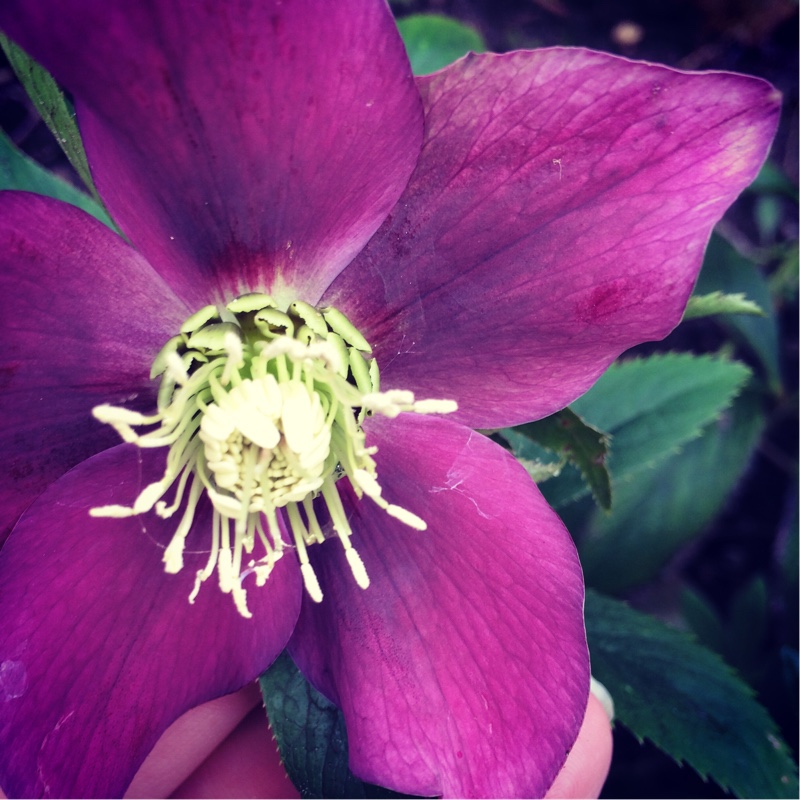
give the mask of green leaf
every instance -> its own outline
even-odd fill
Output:
[[[766,161],[757,177],[751,184],[746,191],[758,194],[781,194],[796,202],[798,198],[798,188],[773,161]]]
[[[27,191],[55,198],[83,209],[114,230],[116,229],[105,210],[87,194],[79,190],[71,184],[50,172],[17,148],[6,134],[0,129],[0,190],[14,190]]]
[[[613,492],[643,471],[651,468],[701,434],[703,427],[715,419],[731,402],[749,376],[749,370],[743,364],[709,356],[669,353],[614,363],[587,393],[572,405],[572,409],[590,425],[611,435],[612,445],[608,460]],[[547,481],[540,487],[551,505],[561,507],[586,495],[589,491],[577,470],[567,467],[558,477]]]
[[[763,676],[763,663],[762,654],[766,646],[766,640],[769,621],[769,600],[767,586],[762,576],[756,576],[737,591],[732,599],[727,628],[728,635],[725,649],[722,654],[726,661],[735,667],[739,673],[755,684]]]
[[[0,33],[0,46],[4,51],[14,71],[40,114],[80,177],[97,201],[100,202],[92,181],[85,153],[73,112],[65,96],[49,73],[15,44]]]
[[[680,596],[680,606],[682,615],[701,644],[722,655],[725,645],[725,632],[723,623],[715,609],[708,603],[704,597],[689,587],[683,587]]]
[[[763,685],[767,661],[767,638],[769,610],[769,596],[766,583],[761,576],[756,576],[737,591],[734,595],[725,619],[721,618],[712,606],[700,595],[689,588],[683,588],[680,598],[681,612],[691,629],[698,637],[701,643],[718,653],[731,666],[752,685]]]
[[[779,340],[777,324],[769,288],[766,279],[755,264],[743,256],[728,242],[717,235],[713,235],[709,244],[702,269],[694,293],[700,295],[717,291],[727,294],[744,294],[765,311],[764,317],[746,316],[727,316],[720,318],[719,323],[739,341],[749,348],[762,364],[771,389],[776,392],[780,390],[781,382],[779,363]]]
[[[758,304],[746,298],[745,294],[727,294],[717,291],[709,294],[692,296],[689,301],[682,320],[685,320],[724,314],[744,314],[765,317],[765,313]]]
[[[606,465],[609,438],[606,434],[589,425],[570,409],[565,409],[544,419],[501,431],[518,456],[525,452],[525,440],[529,440],[558,455],[562,461],[567,461],[575,465],[588,485],[596,501],[602,508],[607,509],[611,507],[611,487],[610,478]]]
[[[450,64],[470,51],[478,53],[486,51],[486,46],[480,34],[472,28],[451,18],[435,14],[417,14],[400,19],[397,24],[402,37],[415,75],[425,75],[436,71]]]
[[[778,262],[775,269],[768,278],[767,282],[769,290],[772,294],[790,303],[795,302],[798,294],[798,286],[800,275],[800,255],[797,241],[791,241],[780,246],[776,255]]]
[[[687,762],[704,778],[711,777],[722,787],[742,797],[798,797],[798,786],[795,766],[768,713],[754,698],[751,689],[738,678],[720,658],[696,643],[687,635],[669,628],[652,618],[590,590],[586,599],[586,620],[593,675],[607,687],[614,700],[617,719],[641,740],[648,739],[679,762]]]
[[[761,242],[775,242],[784,216],[785,201],[780,197],[769,194],[764,194],[756,197],[753,211],[755,220],[759,233]]]
[[[687,443],[681,452],[662,461],[654,469],[644,471],[633,481],[615,484],[614,505],[610,514],[594,513],[579,547],[587,584],[607,593],[618,594],[651,581],[678,550],[700,534],[718,513],[745,470],[764,428],[766,419],[761,398],[754,392],[745,392],[715,421],[705,427],[700,437]]]
[[[289,655],[285,651],[260,678],[260,686],[270,724],[276,739],[284,765],[290,778],[304,798],[348,798],[406,797],[389,790],[364,783],[350,772],[348,764],[348,746],[344,719],[339,709],[311,686],[297,668]]]

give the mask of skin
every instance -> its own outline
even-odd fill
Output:
[[[235,693],[195,708],[177,720],[163,735],[138,772],[125,797],[130,798],[250,797],[273,798],[295,798],[299,796],[283,769],[275,746],[264,720],[259,691],[254,683]],[[598,700],[590,694],[586,715],[577,740],[564,766],[547,794],[547,798],[598,798],[608,772],[612,754],[612,736],[610,722]],[[6,796],[0,789],[0,799],[5,800]]]
[[[177,720],[165,733],[143,765],[126,794],[126,798],[149,797],[219,797],[228,796],[274,798],[299,796],[281,766],[276,748],[264,720],[260,695],[253,684],[236,693],[196,708]],[[575,798],[598,797],[609,768],[612,751],[611,725],[600,703],[591,695],[585,719],[576,743],[562,770],[548,793],[547,798]]]

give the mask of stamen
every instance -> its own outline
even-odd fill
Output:
[[[427,523],[419,517],[411,512],[399,506],[392,504],[387,504],[384,509],[389,515],[394,517],[410,527],[420,531],[425,531],[427,528]]]
[[[413,412],[420,414],[448,414],[457,411],[458,407],[456,401],[448,400],[427,399],[413,402]]]
[[[318,603],[322,602],[323,595],[317,578],[310,563],[307,561],[301,564],[301,572],[304,582],[305,588],[312,600]]]
[[[163,555],[163,560],[166,572],[175,574],[183,568],[183,554],[186,538],[190,530],[196,507],[202,492],[202,485],[196,479],[191,486],[187,507],[181,521]]]
[[[362,424],[366,415],[378,413],[392,419],[402,413],[450,413],[457,408],[453,400],[415,399],[413,392],[401,390],[380,391],[380,373],[368,342],[347,317],[335,308],[318,309],[298,300],[282,311],[269,295],[254,293],[236,298],[223,307],[208,305],[191,316],[155,357],[151,376],[161,376],[156,413],[151,415],[103,404],[92,411],[98,420],[114,427],[123,440],[143,448],[168,447],[164,476],[143,488],[131,506],[111,505],[90,509],[91,516],[123,518],[153,511],[164,520],[184,509],[162,557],[167,573],[182,570],[187,537],[196,525],[196,511],[203,492],[212,504],[208,561],[196,574],[189,602],[194,602],[202,585],[216,570],[221,591],[230,594],[240,614],[250,618],[243,581],[254,573],[256,586],[263,586],[289,544],[283,540],[282,527],[289,532],[307,593],[317,603],[324,596],[306,549],[326,539],[314,502],[323,502],[357,585],[366,590],[370,582],[365,565],[351,542],[352,533],[336,482],[346,475],[358,498],[366,497],[399,521],[417,530],[426,530],[426,523],[412,512],[385,500],[377,475],[374,446],[367,447]],[[169,503],[163,499],[174,485],[174,496]],[[243,569],[244,554],[255,554]]]
[[[367,589],[370,584],[370,580],[362,560],[360,556],[354,548],[351,546],[344,551],[353,575],[360,588]]]
[[[166,359],[166,372],[176,384],[183,385],[189,382],[189,374],[180,356],[174,351],[167,354]]]

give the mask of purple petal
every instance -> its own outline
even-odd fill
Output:
[[[318,0],[140,3],[115,0],[52,0],[33,3],[17,0],[3,4],[0,27],[40,59],[77,97],[81,128],[95,181],[113,216],[132,241],[189,303],[207,303],[207,282],[226,298],[251,289],[268,290],[313,302],[379,226],[405,186],[418,155],[422,137],[422,107],[400,37],[387,5],[373,0]]]
[[[372,583],[366,591],[357,587],[337,540],[309,550],[325,596],[320,605],[305,600],[290,650],[304,674],[343,709],[347,725],[352,770],[363,779],[405,792],[423,795],[541,797],[561,767],[582,721],[588,691],[589,669],[582,614],[583,590],[581,571],[570,536],[519,464],[488,439],[447,420],[402,415],[392,422],[376,419],[368,423],[372,441],[379,446],[377,461],[384,498],[421,516],[429,524],[426,532],[411,530],[368,501],[346,496],[354,542]]]
[[[240,688],[267,667],[285,645],[299,612],[301,585],[294,558],[281,559],[262,590],[246,585],[252,620],[239,616],[230,597],[222,594],[212,579],[202,586],[194,606],[188,602],[197,569],[204,567],[208,554],[186,552],[184,570],[175,576],[163,573],[162,549],[176,522],[166,523],[154,516],[117,520],[90,518],[89,507],[131,501],[143,482],[159,478],[164,458],[148,451],[141,466],[134,448],[122,445],[86,461],[50,488],[25,514],[0,553],[0,696],[4,702],[0,723],[0,783],[9,796],[106,797],[121,795],[149,750],[169,724],[191,707]],[[197,517],[192,536],[205,548],[211,540],[209,506]]]
[[[150,365],[163,344],[174,334],[189,312],[147,263],[121,239],[88,215],[66,204],[33,195],[7,192],[0,195],[0,328],[4,345],[0,358],[0,447],[4,455],[0,476],[0,542],[18,516],[45,487],[88,456],[120,442],[116,432],[92,418],[90,409],[101,403],[123,404],[150,412],[155,404],[153,385],[149,379]]]
[[[711,228],[740,191],[754,178],[767,153],[779,113],[779,94],[762,80],[721,73],[691,74],[582,50],[555,49],[498,56],[469,57],[419,83],[426,109],[426,140],[417,170],[388,221],[324,297],[350,315],[375,347],[386,388],[409,388],[424,396],[456,399],[461,406],[457,418],[474,427],[500,427],[547,415],[580,396],[619,353],[638,342],[664,337],[679,320],[698,271]]]

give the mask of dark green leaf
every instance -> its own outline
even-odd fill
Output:
[[[751,684],[761,685],[764,677],[765,663],[764,658],[769,611],[768,604],[769,600],[765,581],[759,575],[735,593],[728,613],[724,619],[698,594],[686,587],[681,594],[681,610],[685,619],[703,644],[717,652]]]
[[[798,201],[798,191],[797,187],[785,174],[778,166],[771,161],[767,161],[752,184],[748,187],[747,191],[751,193],[762,194],[781,194],[795,201]]]
[[[620,362],[612,366],[587,393],[572,405],[572,409],[591,425],[610,434],[612,445],[608,460],[613,492],[644,470],[649,469],[699,436],[704,426],[714,420],[730,403],[748,377],[749,371],[743,364],[713,357],[671,353]],[[559,476],[543,483],[541,488],[551,505],[561,507],[587,494],[589,490],[577,470],[567,467]]]
[[[98,200],[90,174],[83,146],[73,112],[65,96],[49,73],[15,44],[0,33],[0,45],[5,52],[14,71],[45,122],[69,160],[93,195]]]
[[[718,291],[709,294],[701,295],[693,295],[690,299],[684,314],[683,319],[685,320],[723,314],[743,314],[759,316],[765,316],[765,312],[754,302],[746,298],[745,294],[727,294]]]
[[[719,291],[728,294],[743,294],[759,306],[765,313],[764,317],[744,316],[720,317],[719,323],[753,351],[763,366],[770,386],[775,392],[780,389],[781,383],[778,354],[779,350],[777,323],[767,282],[758,267],[742,255],[722,237],[716,235],[711,238],[705,257],[703,269],[698,279],[695,294],[703,294]]]
[[[797,298],[800,273],[800,255],[797,240],[780,245],[776,254],[778,262],[776,267],[767,280],[769,290],[772,294],[788,302],[794,302]]]
[[[699,594],[690,588],[686,587],[681,591],[680,600],[681,611],[692,632],[696,635],[701,644],[719,654],[723,652],[725,645],[725,634],[723,622],[713,607]]]
[[[656,576],[664,564],[683,546],[701,533],[718,512],[744,472],[765,425],[765,416],[760,397],[753,392],[744,392],[716,421],[705,427],[700,437],[686,444],[681,452],[662,461],[654,469],[641,472],[636,480],[615,485],[614,505],[610,514],[595,513],[579,545],[587,584],[608,593],[620,593],[644,584]]]
[[[641,740],[647,738],[678,761],[688,763],[704,778],[711,777],[724,788],[742,797],[798,797],[798,786],[795,766],[768,713],[754,698],[752,692],[719,657],[699,645],[686,635],[671,629],[650,617],[590,590],[587,594],[586,619],[593,674],[608,688],[614,700],[617,718]]]
[[[784,214],[785,201],[775,195],[765,194],[757,197],[754,206],[754,216],[759,233],[761,242],[774,242],[779,231]]]
[[[297,668],[288,654],[284,652],[260,679],[260,685],[270,723],[287,773],[304,798],[353,798],[406,797],[391,791],[362,782],[350,772],[348,764],[348,746],[344,719],[339,709],[311,686]]]
[[[784,540],[778,545],[778,554],[780,573],[782,580],[782,593],[786,616],[786,629],[792,633],[789,642],[796,647],[800,628],[800,591],[798,585],[798,580],[800,576],[800,524],[797,499],[795,495],[793,511],[790,518],[786,520],[785,534],[780,537]]]
[[[565,409],[549,417],[511,429],[500,431],[519,457],[524,451],[524,444],[518,439],[521,436],[560,456],[562,460],[572,463],[580,472],[590,489],[596,501],[602,508],[607,509],[611,507],[611,485],[606,463],[608,452],[608,437],[604,433],[589,425],[570,409]]]
[[[404,18],[398,21],[398,28],[404,41],[414,75],[425,75],[436,71],[450,64],[470,51],[478,53],[486,51],[486,47],[481,35],[475,30],[453,19],[435,14],[416,14]]]
[[[732,600],[728,621],[726,646],[722,654],[726,661],[736,668],[739,673],[756,685],[763,674],[762,654],[765,648],[768,623],[768,595],[766,583],[761,576],[756,576],[737,591]]]
[[[14,190],[27,191],[55,198],[79,207],[91,214],[112,229],[116,229],[104,209],[88,195],[44,168],[17,148],[4,132],[0,130],[0,190]]]

